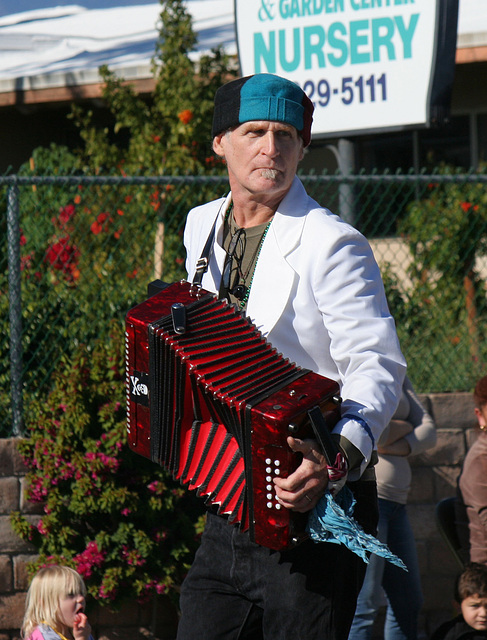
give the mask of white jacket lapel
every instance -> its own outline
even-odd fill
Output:
[[[289,300],[295,276],[295,272],[287,260],[287,256],[299,245],[305,218],[305,207],[306,193],[300,181],[296,177],[291,189],[280,205],[275,215],[264,242],[257,264],[247,307],[247,315],[255,322],[258,329],[267,336],[284,312]]]

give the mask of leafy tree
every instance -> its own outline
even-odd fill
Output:
[[[211,127],[214,92],[229,76],[229,58],[219,48],[195,62],[191,56],[197,41],[189,15],[181,0],[161,0],[162,10],[160,16],[161,27],[153,60],[155,87],[150,100],[145,100],[136,94],[132,86],[119,78],[105,66],[99,70],[105,82],[103,96],[114,119],[112,132],[108,128],[98,129],[93,124],[92,112],[85,112],[79,107],[74,107],[71,116],[79,130],[85,147],[77,150],[86,167],[97,172],[118,170],[131,175],[195,175],[224,168],[211,153]],[[125,144],[113,142],[113,135],[121,137],[124,132]]]
[[[153,60],[155,87],[150,99],[146,100],[136,94],[132,86],[103,66],[100,71],[105,82],[103,96],[113,118],[113,128],[97,128],[93,123],[93,113],[74,106],[71,116],[79,129],[83,145],[76,152],[84,172],[93,174],[106,173],[129,175],[170,176],[174,180],[153,187],[140,186],[137,197],[137,216],[139,220],[156,216],[156,224],[149,230],[155,233],[154,254],[160,263],[155,274],[168,280],[185,275],[179,261],[183,226],[189,206],[213,199],[227,190],[224,166],[211,150],[211,129],[214,94],[222,83],[231,78],[229,58],[220,47],[194,61],[192,56],[197,41],[192,26],[191,18],[181,0],[161,0],[160,31]],[[220,175],[222,180],[212,184],[177,182],[177,176],[198,176],[210,174]],[[113,204],[109,209],[116,210],[118,193],[112,189]],[[106,202],[107,194],[106,189],[102,198]]]

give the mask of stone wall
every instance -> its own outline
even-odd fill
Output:
[[[412,458],[413,480],[408,509],[417,544],[424,595],[424,605],[420,623],[420,635],[427,638],[440,622],[448,619],[454,614],[453,601],[453,584],[458,571],[455,562],[437,530],[434,512],[436,503],[443,498],[454,495],[456,482],[464,456],[475,435],[475,421],[471,394],[435,394],[421,398],[435,419],[438,432],[438,442],[435,448]],[[8,522],[10,512],[19,509],[31,519],[39,518],[33,506],[23,501],[22,494],[24,468],[17,453],[14,439],[0,440],[0,640],[18,640],[27,583],[26,564],[36,551],[14,535]],[[175,611],[163,600],[146,607],[138,607],[132,602],[127,604],[119,614],[111,614],[101,607],[89,615],[97,640],[136,640],[158,637],[164,640],[172,640],[176,624]],[[375,636],[381,638],[381,620],[379,616]]]
[[[27,563],[35,557],[35,548],[18,538],[11,528],[9,518],[10,512],[19,510],[32,521],[39,519],[40,515],[39,507],[23,500],[23,489],[25,468],[17,451],[15,439],[0,439],[0,640],[20,640],[19,630],[24,612],[25,594],[28,586]],[[92,606],[89,617],[94,637],[98,640],[173,640],[177,626],[177,613],[166,598],[162,596],[147,605],[139,606],[133,602],[127,602],[120,612],[114,613],[109,612],[106,607]]]
[[[428,638],[440,623],[457,613],[453,597],[454,582],[458,572],[456,563],[438,531],[435,520],[435,505],[443,498],[455,495],[457,479],[467,450],[473,442],[477,433],[472,394],[463,393],[459,394],[435,394],[420,397],[433,416],[437,427],[437,446],[417,456],[410,458],[413,469],[412,486],[409,498],[408,512],[416,540],[420,565],[424,602],[420,632]]]

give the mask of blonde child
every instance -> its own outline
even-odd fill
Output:
[[[84,612],[85,604],[86,587],[80,575],[74,570],[68,567],[59,565],[53,565],[41,569],[33,578],[26,597],[26,608],[22,628],[22,637],[26,640],[92,640],[90,624]]]

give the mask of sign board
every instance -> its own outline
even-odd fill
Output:
[[[288,78],[301,86],[315,104],[313,128],[314,137],[332,137],[430,126],[434,123],[442,122],[448,113],[454,72],[458,11],[458,0],[234,0],[238,52],[242,76],[258,73],[272,73]]]

